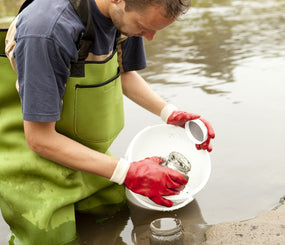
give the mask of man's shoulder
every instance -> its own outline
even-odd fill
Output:
[[[19,16],[17,23],[17,38],[20,38],[30,36],[36,37],[59,38],[68,36],[73,38],[84,28],[79,18],[68,0],[48,0],[50,1],[42,0],[36,0],[29,5]]]
[[[17,44],[21,41],[27,45],[32,45],[31,39],[37,39],[43,43],[48,43],[52,42],[56,45],[72,59],[76,58],[77,54],[77,49],[75,43],[78,40],[79,34],[85,29],[79,17],[68,0],[48,0],[50,1],[42,0],[35,0],[21,12],[17,19],[16,28],[14,39]],[[52,47],[47,45],[46,45],[46,47]]]

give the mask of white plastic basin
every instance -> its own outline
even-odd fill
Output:
[[[211,170],[211,160],[208,152],[204,150],[197,150],[195,145],[187,135],[185,129],[172,125],[163,124],[159,125],[151,126],[145,128],[135,136],[129,145],[126,154],[126,159],[130,161],[136,161],[141,160],[147,157],[156,156],[167,157],[171,151],[176,151],[184,155],[191,163],[191,170],[189,173],[189,180],[184,190],[178,195],[164,197],[173,201],[173,207],[166,207],[156,204],[148,198],[141,195],[137,194],[126,188],[126,195],[129,201],[136,205],[146,209],[164,211],[171,211],[183,207],[189,203],[194,199],[194,195],[198,193],[206,184],[210,176]]]

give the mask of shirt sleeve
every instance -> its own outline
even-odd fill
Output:
[[[144,69],[146,66],[146,60],[144,47],[143,40],[141,37],[127,37],[129,38],[124,38],[119,42],[118,47],[118,59],[121,70],[124,72]]]
[[[53,122],[59,120],[62,107],[62,99],[65,88],[65,84],[69,75],[69,69],[68,69],[70,61],[67,54],[50,38],[38,36],[28,36],[18,40],[16,46],[14,53],[17,69],[19,88],[19,93],[22,103],[23,119],[29,121]]]

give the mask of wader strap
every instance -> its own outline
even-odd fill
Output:
[[[70,76],[73,77],[85,77],[85,72],[84,68],[85,60],[87,57],[91,46],[94,41],[95,35],[95,30],[90,7],[90,0],[69,0],[77,14],[80,18],[86,29],[81,33],[77,42],[78,56],[78,60],[77,62],[73,61],[71,63]]]
[[[24,9],[32,2],[34,1],[32,0],[26,0],[22,5],[19,10],[18,14],[24,10],[22,9]]]

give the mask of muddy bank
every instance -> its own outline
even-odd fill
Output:
[[[263,212],[255,218],[248,220],[244,221],[228,222],[221,223],[213,226],[207,230],[206,234],[206,241],[201,244],[203,245],[214,245],[225,244],[229,245],[233,244],[246,245],[252,244],[257,245],[261,244],[274,245],[278,245],[285,244],[285,211],[284,196],[282,199],[282,204],[273,210]]]

